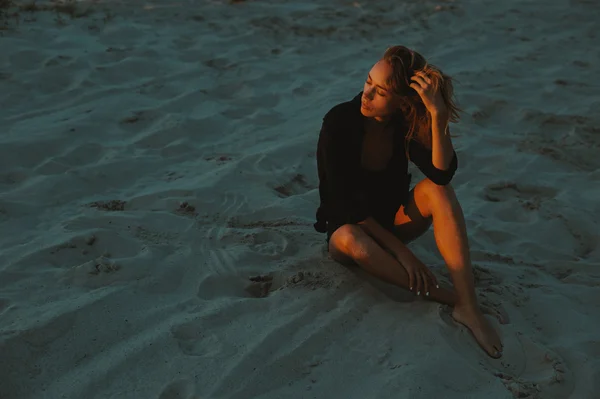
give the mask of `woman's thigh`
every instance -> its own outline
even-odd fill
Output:
[[[409,193],[409,198],[406,205],[401,206],[396,213],[394,223],[394,233],[404,244],[412,241],[424,234],[430,227],[432,223],[432,218],[427,203],[427,198],[422,187],[429,182],[421,181]]]

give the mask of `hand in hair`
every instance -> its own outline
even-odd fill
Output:
[[[432,116],[448,117],[448,110],[441,92],[441,82],[436,81],[434,83],[431,78],[423,71],[418,71],[410,78],[413,81],[410,85],[419,95],[425,106]]]

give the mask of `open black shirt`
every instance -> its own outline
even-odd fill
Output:
[[[409,192],[411,176],[408,172],[405,137],[408,127],[402,115],[394,116],[393,153],[390,161],[383,171],[371,171],[363,167],[361,163],[362,147],[364,135],[364,117],[360,111],[362,91],[350,101],[338,104],[325,115],[319,137],[317,151],[320,204],[316,214],[317,222],[313,225],[317,231],[327,233],[327,241],[336,229],[345,224],[356,224],[371,216],[385,228],[389,229],[393,227],[395,215],[399,208],[407,202]],[[432,151],[414,139],[408,143],[408,152],[411,160],[430,180],[439,185],[445,185],[450,182],[457,168],[457,159],[455,151],[449,168],[445,170],[437,169],[432,163]]]

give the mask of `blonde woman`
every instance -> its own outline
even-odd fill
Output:
[[[463,211],[450,184],[458,165],[448,128],[449,122],[458,122],[460,111],[454,103],[452,80],[433,65],[428,64],[422,55],[404,46],[395,46],[386,50],[382,58],[371,68],[362,91],[353,100],[336,105],[325,115],[319,137],[317,153],[320,201],[315,229],[327,234],[328,250],[333,259],[344,264],[356,264],[376,276],[425,298],[453,306],[453,318],[467,327],[487,354],[495,358],[501,357],[503,346],[497,333],[483,314],[476,297]],[[405,245],[424,233],[433,222],[436,243],[452,277],[454,288],[440,287],[434,275]],[[409,159],[427,176],[410,191]]]

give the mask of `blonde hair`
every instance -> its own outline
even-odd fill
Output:
[[[389,63],[393,72],[387,84],[395,94],[401,97],[402,101],[401,109],[409,125],[409,129],[406,138],[406,150],[408,158],[408,142],[414,138],[431,150],[432,142],[432,119],[418,93],[410,87],[410,83],[416,83],[410,79],[417,71],[423,71],[431,79],[434,90],[440,90],[443,99],[448,111],[449,121],[455,123],[459,121],[461,109],[457,105],[454,96],[454,90],[451,77],[445,74],[437,67],[428,63],[422,55],[404,46],[394,46],[386,49],[382,59]]]

